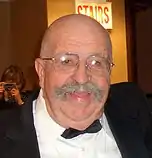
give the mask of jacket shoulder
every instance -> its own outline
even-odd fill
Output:
[[[130,94],[134,92],[136,92],[138,94],[143,94],[141,95],[145,94],[143,92],[137,84],[133,82],[119,82],[121,83],[116,83],[111,85],[111,91],[114,91],[116,94],[116,92],[119,93],[123,92],[121,93],[123,94],[127,92],[130,92],[127,94]]]
[[[148,101],[147,100],[146,95],[136,83],[130,82],[122,82],[120,83],[112,84],[110,89],[109,96],[112,100],[117,101],[117,102],[122,104],[122,106],[127,105],[125,104],[133,105],[133,107],[139,107],[145,105],[145,104],[148,105]]]
[[[124,117],[132,119],[136,119],[141,126],[143,131],[145,131],[146,127],[150,126],[151,115],[149,105],[145,94],[136,83],[128,82],[121,82],[123,83],[118,83],[111,85],[108,102],[109,102],[107,109],[111,113],[115,112],[116,114],[121,116]]]

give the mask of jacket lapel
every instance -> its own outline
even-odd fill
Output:
[[[35,100],[35,94],[33,94],[28,100],[26,104],[22,107],[19,108],[16,115],[16,119],[19,114],[20,116],[20,120],[17,120],[17,119],[12,123],[7,132],[6,135],[4,143],[5,143],[6,149],[9,149],[8,153],[6,157],[17,158],[26,158],[30,157],[35,158],[40,158],[40,156],[37,139],[36,133],[34,125],[33,114],[32,110],[33,104],[33,100]],[[38,95],[38,92],[37,93]]]
[[[138,126],[137,119],[136,120],[137,114],[133,114],[135,115],[131,117],[128,117],[120,110],[119,103],[117,104],[111,100],[109,99],[105,108],[105,112],[108,122],[110,128],[112,132],[117,144],[123,158],[149,158],[147,150],[144,144],[144,140],[143,135],[139,132],[140,130]]]

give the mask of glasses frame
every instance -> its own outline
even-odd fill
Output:
[[[55,61],[57,56],[62,55],[74,55],[78,57],[78,64],[77,62],[76,67],[78,67],[80,62],[80,59],[78,54],[70,53],[59,53],[54,56],[52,57],[39,57],[40,59],[46,61],[44,60],[49,61],[51,61],[53,64]],[[104,58],[106,57],[101,57],[101,55],[100,57],[105,59],[105,61],[106,59],[110,67],[109,68],[108,72],[111,72],[111,68],[115,66],[115,64],[108,59]],[[99,56],[99,54],[94,54],[96,55],[91,55],[86,58],[88,59],[90,57],[95,57]],[[86,66],[88,70],[89,68],[89,67],[86,63],[85,67]],[[54,68],[56,71],[55,65]]]

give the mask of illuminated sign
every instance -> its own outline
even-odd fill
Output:
[[[92,3],[82,2],[82,1],[80,2],[76,1],[75,4],[75,9],[77,10],[75,10],[77,14],[83,14],[91,17],[97,20],[104,28],[108,29],[112,29],[112,4],[111,2],[99,3]]]

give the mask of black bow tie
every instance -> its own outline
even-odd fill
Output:
[[[82,131],[77,130],[72,128],[66,129],[61,136],[67,139],[70,139],[77,136],[81,134],[88,133],[96,133],[102,129],[102,125],[101,125],[99,120],[95,120],[88,128]]]

